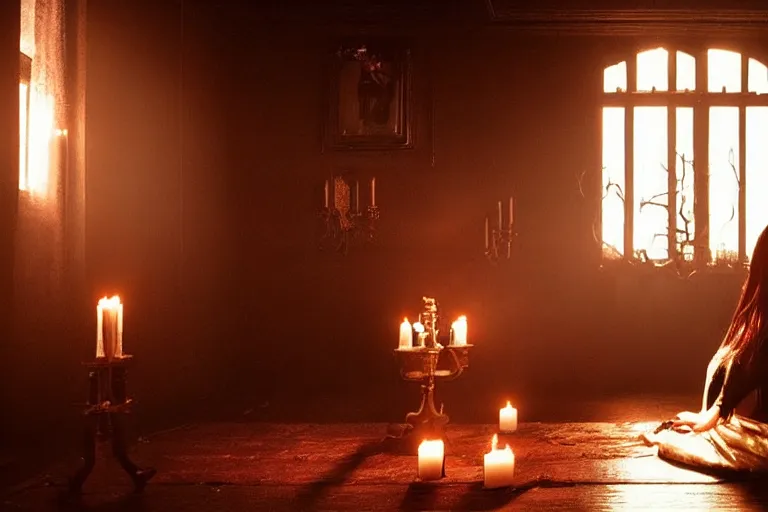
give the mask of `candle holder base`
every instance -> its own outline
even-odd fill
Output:
[[[438,410],[435,404],[435,388],[437,380],[452,380],[458,378],[469,363],[469,350],[473,345],[453,345],[443,346],[438,344],[434,347],[424,347],[394,350],[401,366],[401,376],[405,381],[421,382],[421,403],[419,411],[408,413],[405,418],[405,424],[399,436],[391,436],[400,440],[399,447],[412,454],[417,453],[418,446],[424,439],[445,439],[446,426],[449,422],[449,416],[443,412],[443,406]]]
[[[131,479],[136,493],[141,493],[156,472],[153,468],[142,469],[131,460],[127,453],[126,419],[131,410],[134,401],[126,396],[127,366],[132,359],[130,355],[111,360],[103,358],[83,364],[89,369],[89,394],[84,413],[84,426],[82,442],[83,464],[69,480],[68,491],[72,494],[79,494],[84,484],[95,466],[96,456],[97,440],[111,440],[113,456]]]

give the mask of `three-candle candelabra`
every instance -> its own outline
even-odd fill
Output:
[[[415,451],[422,439],[440,439],[444,437],[445,427],[449,421],[448,415],[443,412],[443,406],[438,410],[435,405],[435,385],[438,380],[448,381],[458,378],[469,365],[469,349],[473,346],[467,343],[467,317],[459,317],[452,325],[448,336],[440,336],[440,323],[438,302],[433,298],[423,297],[424,308],[419,317],[419,321],[411,325],[406,318],[401,325],[399,345],[395,351],[400,367],[400,375],[405,381],[419,382],[421,386],[421,404],[418,411],[407,414],[405,419],[406,425],[399,438],[405,440],[408,451]]]
[[[497,262],[502,259],[510,259],[512,255],[512,243],[514,238],[517,234],[514,229],[514,204],[513,197],[509,198],[508,222],[506,229],[504,226],[503,201],[498,201],[497,206],[497,226],[491,229],[489,217],[485,218],[485,254],[488,259],[493,262]]]
[[[351,184],[344,176],[335,176],[330,180],[326,180],[324,190],[324,206],[321,211],[321,217],[323,224],[323,233],[320,244],[321,249],[329,248],[347,255],[351,243],[373,243],[376,238],[376,228],[380,215],[379,209],[376,203],[376,179],[372,178],[370,185],[370,203],[366,208],[361,207],[359,180]]]

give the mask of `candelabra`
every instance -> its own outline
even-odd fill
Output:
[[[510,259],[512,254],[512,243],[517,234],[514,229],[513,198],[509,198],[509,216],[507,228],[503,228],[503,217],[502,202],[499,201],[497,207],[498,219],[498,223],[496,228],[491,229],[488,217],[485,220],[485,255],[490,261],[495,263],[502,259]]]
[[[435,405],[435,388],[437,380],[448,381],[458,378],[469,365],[469,351],[472,345],[466,343],[466,319],[462,317],[451,330],[450,336],[441,338],[448,343],[443,346],[439,333],[439,321],[438,306],[435,299],[424,297],[424,309],[417,324],[420,328],[415,329],[417,340],[415,346],[404,346],[401,339],[401,346],[394,351],[400,366],[400,375],[403,380],[421,383],[421,403],[419,411],[408,413],[405,418],[405,427],[399,438],[405,442],[408,451],[415,452],[421,440],[443,438],[449,419],[442,406],[438,410]],[[463,330],[459,331],[457,323],[461,325]]]
[[[368,243],[375,242],[377,232],[376,227],[380,217],[380,212],[375,203],[375,177],[371,181],[371,204],[363,210],[360,205],[359,194],[359,181],[354,183],[354,202],[352,197],[350,184],[342,176],[337,176],[325,183],[325,202],[320,214],[323,225],[323,233],[320,245],[320,249],[331,249],[347,255],[350,245],[355,242]],[[333,187],[333,200],[331,200],[329,187],[331,182]]]

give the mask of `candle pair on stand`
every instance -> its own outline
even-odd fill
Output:
[[[503,221],[503,202],[498,200],[497,207],[497,227],[498,233],[505,231]],[[491,232],[489,218],[486,216],[485,223],[485,245],[486,251],[490,249],[491,243]],[[509,218],[507,230],[511,232],[514,221],[514,198],[510,195],[509,202]]]
[[[99,300],[97,307],[97,338],[96,357],[111,360],[123,357],[123,306],[118,295],[110,298],[105,297]]]

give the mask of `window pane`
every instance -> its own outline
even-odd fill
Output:
[[[751,258],[757,238],[768,223],[768,201],[765,196],[768,189],[768,107],[747,107],[746,112],[746,171],[747,175],[746,192],[746,244],[747,256]]]
[[[741,92],[741,55],[738,53],[724,50],[714,49],[708,50],[708,92],[722,92],[725,88],[725,92],[732,93]]]
[[[667,239],[668,216],[667,212],[668,198],[668,177],[666,169],[668,165],[667,107],[636,107],[634,111],[634,203],[635,214],[634,235],[634,250],[646,250],[649,259],[664,259],[668,258]]]
[[[710,173],[709,197],[710,201],[710,247],[713,259],[732,261],[738,256],[738,195],[739,185],[738,181],[739,131],[739,107],[710,107],[709,153]]]
[[[693,243],[695,228],[693,213],[694,197],[693,136],[693,108],[676,108],[676,155],[675,170],[677,181],[677,204],[676,208],[677,240],[685,259],[689,261],[693,259]]]
[[[668,81],[669,77],[668,68],[668,52],[663,47],[642,52],[637,55],[637,91],[650,91],[654,88],[658,91],[668,91]]]
[[[627,90],[627,73],[626,62],[622,62],[605,68],[604,73],[604,92],[610,93],[611,92],[622,92]]]
[[[20,84],[19,89],[20,123],[20,147],[19,160],[20,164],[19,185],[20,190],[25,190],[27,186],[27,170],[27,125],[28,121],[27,116],[27,98],[28,88],[27,84]]]
[[[768,93],[768,67],[754,59],[749,59],[748,64],[748,91],[763,94]]]
[[[26,189],[42,194],[46,193],[50,176],[50,143],[54,133],[54,109],[53,98],[42,90],[38,90],[33,85],[30,96],[29,127],[28,152],[28,165]]]
[[[696,62],[694,57],[686,53],[678,51],[676,54],[677,58],[676,63],[676,91],[683,91],[688,90],[693,92],[696,88]]]
[[[603,107],[602,156],[603,173],[602,180],[602,228],[603,254],[610,257],[618,257],[623,255],[624,221],[625,157],[625,143],[624,139],[625,117],[624,108]]]

